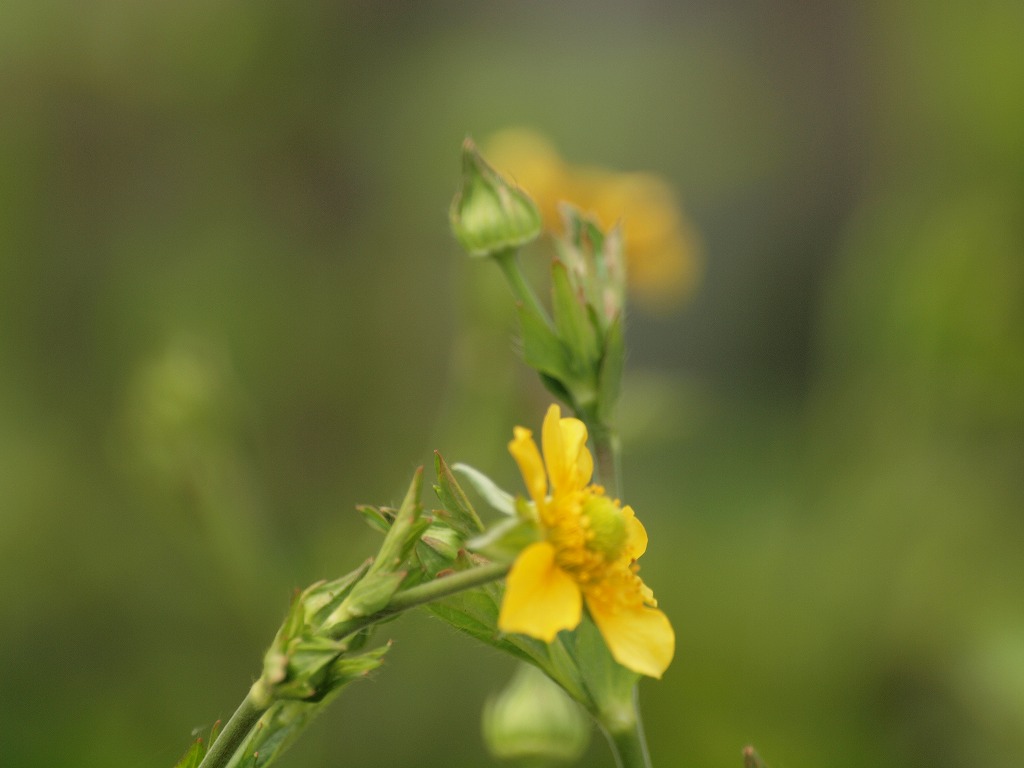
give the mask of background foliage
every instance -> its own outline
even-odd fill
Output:
[[[571,162],[661,173],[678,188],[704,244],[704,275],[690,303],[669,314],[634,310],[629,325],[630,369],[621,407],[627,497],[652,532],[643,574],[677,627],[680,649],[664,681],[642,689],[651,745],[657,765],[735,766],[748,741],[774,766],[1012,766],[1024,746],[1024,569],[1024,259],[1024,12],[1012,3],[859,2],[427,3],[11,0],[0,6],[0,715],[5,766],[172,765],[194,729],[228,715],[248,686],[294,587],[348,571],[375,546],[353,505],[399,501],[411,471],[437,448],[519,487],[504,446],[513,423],[537,423],[547,399],[511,354],[512,308],[497,273],[460,255],[445,222],[463,137],[526,124],[547,133]],[[388,626],[397,643],[374,682],[354,686],[285,761],[296,767],[488,765],[479,737],[479,705],[511,672],[509,664],[423,616]],[[601,744],[588,764],[610,764]]]

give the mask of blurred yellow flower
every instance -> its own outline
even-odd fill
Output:
[[[697,280],[700,260],[700,247],[697,236],[684,216],[674,191],[663,179],[649,173],[618,173],[602,169],[571,166],[563,160],[549,141],[533,131],[517,128],[499,132],[488,141],[486,154],[491,163],[529,193],[540,209],[546,230],[560,233],[562,226],[559,203],[567,202],[594,216],[605,230],[620,222],[622,227],[630,291],[638,301],[650,308],[669,309],[689,296]]]
[[[498,623],[503,632],[522,633],[550,643],[562,629],[573,629],[580,624],[584,602],[615,660],[639,674],[660,678],[674,656],[675,634],[665,614],[657,608],[652,591],[639,579],[636,561],[647,548],[647,533],[631,508],[607,497],[602,487],[590,484],[594,462],[586,445],[587,433],[584,423],[574,418],[561,418],[559,406],[550,406],[542,427],[543,459],[530,430],[517,426],[508,448],[518,464],[536,512],[543,539],[526,547],[516,559],[508,575]]]

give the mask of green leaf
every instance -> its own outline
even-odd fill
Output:
[[[547,390],[564,403],[574,412],[579,412],[579,408],[574,397],[564,385],[559,381],[543,373],[539,374],[542,383]]]
[[[448,522],[464,537],[468,536],[483,530],[484,526],[453,474],[439,452],[435,452],[435,467],[438,483],[433,487],[444,509],[448,514]]]
[[[546,644],[521,635],[505,635],[498,630],[497,624],[502,588],[496,585],[488,585],[481,588],[460,593],[425,606],[430,612],[459,631],[491,647],[507,653],[520,660],[538,664],[538,659],[546,659]]]
[[[546,320],[525,304],[520,304],[518,310],[523,347],[523,354],[525,362],[536,370],[561,382],[565,386],[571,389],[571,383],[574,379],[571,355],[563,343],[548,324]]]
[[[552,307],[556,329],[565,347],[569,351],[571,367],[576,376],[584,380],[594,377],[594,366],[599,357],[598,338],[586,307],[585,298],[572,283],[565,265],[557,260],[552,262]]]

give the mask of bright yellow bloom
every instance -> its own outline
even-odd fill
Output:
[[[561,418],[558,405],[550,406],[542,427],[543,460],[530,430],[517,426],[508,448],[518,464],[536,511],[543,539],[526,547],[518,556],[508,576],[498,624],[503,632],[522,633],[550,643],[562,629],[573,630],[581,621],[583,603],[617,662],[640,674],[660,678],[674,656],[675,634],[665,614],[657,608],[652,591],[639,579],[636,561],[647,548],[647,533],[632,509],[606,496],[603,487],[590,484],[594,463],[587,446],[586,425],[574,418]]]
[[[621,173],[595,168],[578,167],[566,163],[545,137],[525,129],[508,129],[497,134],[487,142],[487,155],[492,164],[528,192],[538,205],[547,231],[561,232],[562,224],[558,206],[564,201],[595,217],[604,230],[620,223],[622,228],[630,292],[648,308],[667,309],[676,305],[692,291],[698,277],[701,247],[671,187],[657,175],[643,173]]]

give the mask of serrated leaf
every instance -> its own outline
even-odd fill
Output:
[[[486,644],[518,656],[523,652],[507,642],[497,627],[501,591],[492,588],[484,587],[466,591],[427,605],[429,610],[454,628]]]
[[[448,514],[448,521],[464,538],[483,530],[484,526],[469,500],[439,452],[435,452],[435,468],[438,482],[434,487],[435,492],[444,509]]]
[[[483,473],[464,463],[457,463],[452,469],[463,476],[492,508],[507,515],[515,515],[515,501],[513,496],[499,487],[496,483]],[[481,525],[478,530],[481,531],[485,528]]]

